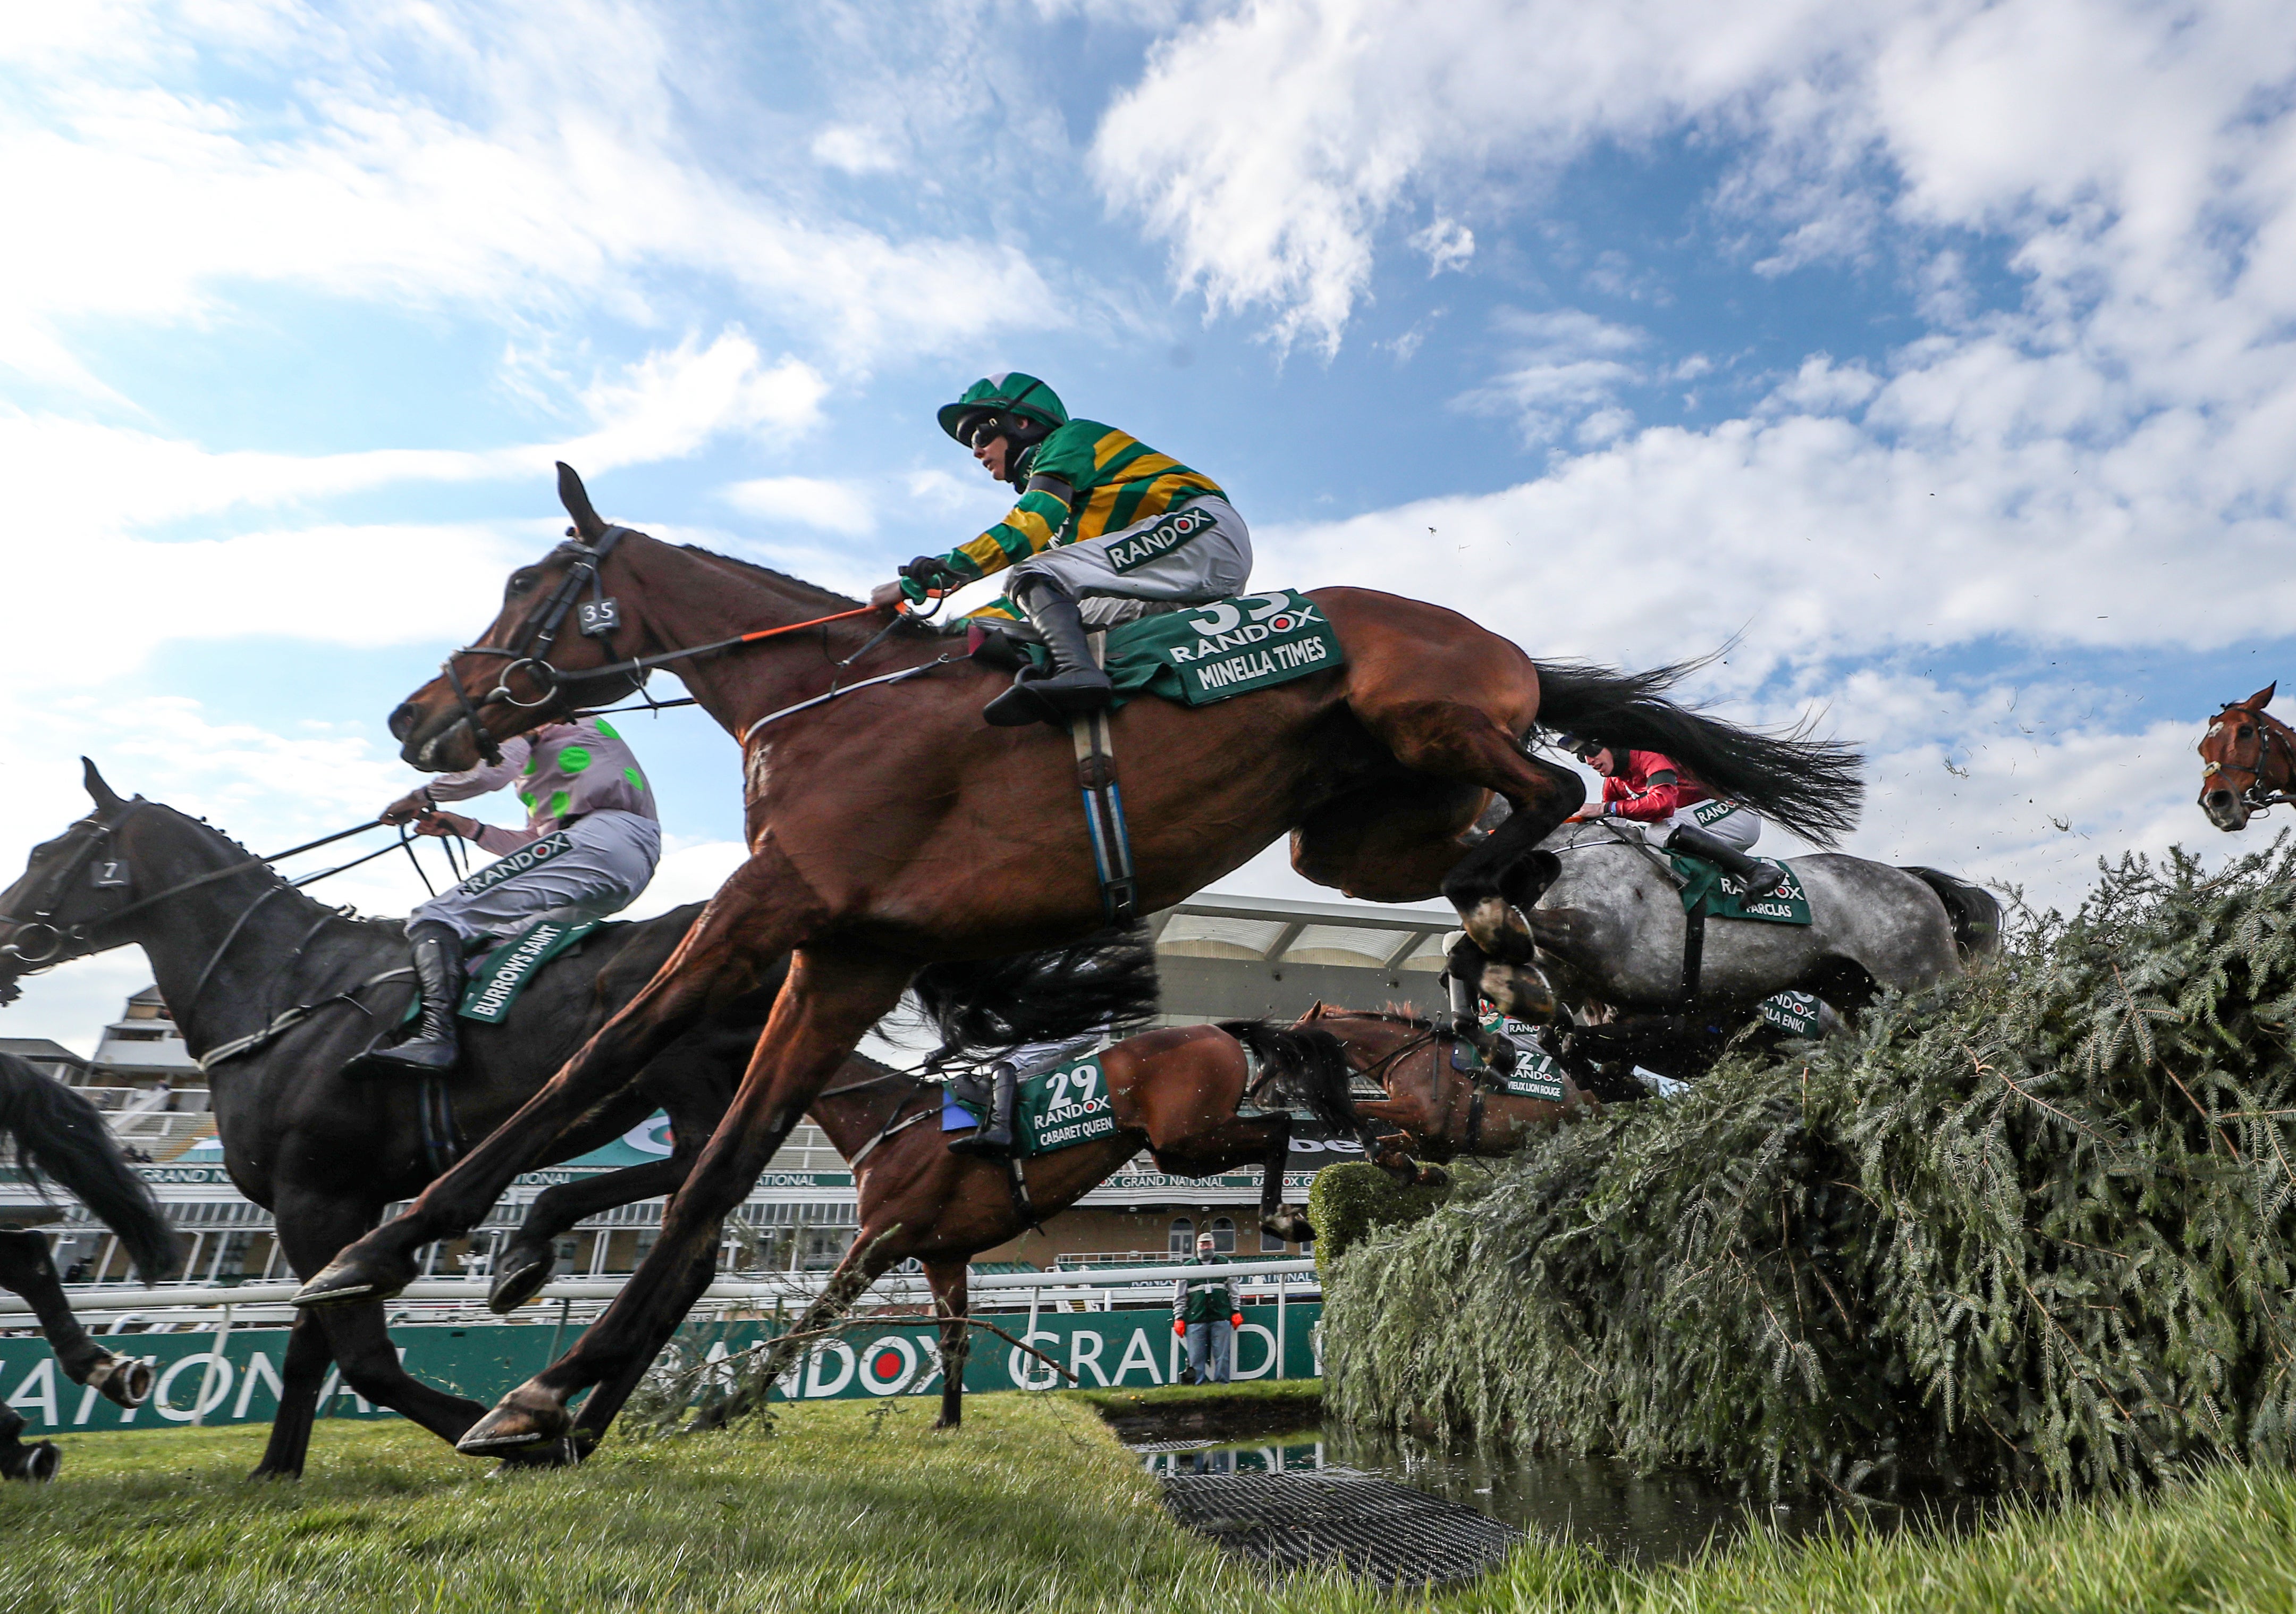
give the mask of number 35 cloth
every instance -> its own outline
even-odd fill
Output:
[[[1204,705],[1341,666],[1346,659],[1337,636],[1316,604],[1295,591],[1279,590],[1226,599],[1118,626],[1108,634],[1106,670],[1115,688],[1117,705],[1144,693],[1192,706]],[[1051,664],[1042,645],[1029,644],[1024,646],[1039,667]]]

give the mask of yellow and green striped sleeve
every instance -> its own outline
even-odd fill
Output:
[[[969,581],[989,575],[1048,549],[1069,516],[1069,506],[1054,493],[1039,489],[1026,492],[1004,519],[947,556],[951,567]]]

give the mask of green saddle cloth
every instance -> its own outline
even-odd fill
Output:
[[[1820,1035],[1822,1002],[1815,994],[1789,990],[1777,993],[1758,1004],[1758,1010],[1762,1019],[1773,1026],[1792,1036],[1804,1039],[1814,1039]]]
[[[1315,603],[1293,590],[1278,590],[1214,602],[1120,625],[1108,631],[1105,666],[1116,690],[1116,705],[1144,693],[1192,706],[1205,705],[1341,666],[1346,660],[1338,638]],[[1025,649],[1039,668],[1050,665],[1049,651],[1033,643]]]
[[[1808,899],[1792,865],[1782,863],[1787,877],[1784,884],[1755,901],[1748,901],[1743,885],[1711,862],[1685,853],[1675,852],[1668,853],[1676,875],[1685,882],[1679,893],[1685,915],[1703,912],[1709,918],[1753,920],[1787,925],[1808,926],[1813,922]]]
[[[1107,1138],[1119,1131],[1097,1053],[1061,1063],[1020,1079],[1015,1112],[1015,1157],[1032,1157]],[[949,1102],[981,1121],[986,1120],[986,1102],[952,1096]]]
[[[1561,1102],[1565,1097],[1564,1075],[1560,1066],[1535,1040],[1538,1028],[1504,1014],[1487,1000],[1479,1000],[1480,1024],[1485,1030],[1506,1037],[1516,1048],[1517,1058],[1513,1068],[1502,1080],[1508,1095]],[[1484,1068],[1485,1061],[1470,1042],[1454,1043],[1455,1067],[1472,1070]]]
[[[468,970],[466,989],[457,1012],[463,1017],[492,1024],[503,1021],[527,984],[551,961],[579,943],[603,921],[589,921],[575,924],[546,919],[537,923],[486,955]],[[417,1017],[421,1007],[419,995],[410,1000],[400,1023],[409,1023]]]

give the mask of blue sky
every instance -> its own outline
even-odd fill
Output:
[[[0,193],[17,245],[0,264],[0,432],[17,644],[0,690],[0,843],[22,848],[79,811],[76,759],[268,846],[341,826],[407,785],[381,719],[488,614],[502,575],[554,536],[551,460],[572,458],[611,517],[858,589],[993,520],[1003,503],[931,415],[974,375],[1012,366],[1222,480],[1256,530],[1259,587],[1357,582],[1442,600],[1542,654],[1644,665],[1743,639],[1695,692],[1753,721],[1818,721],[1871,750],[1876,798],[1854,849],[2076,899],[2099,854],[2230,845],[2192,809],[2200,721],[2291,664],[2290,466],[2296,465],[2296,40],[2275,7],[2046,0],[1870,5],[1320,2],[820,5],[115,4],[19,19],[0,42]],[[690,713],[637,728],[674,847],[649,907],[705,894],[735,858],[738,778],[731,742]],[[85,1045],[144,966],[118,955],[34,982],[7,1027]],[[402,869],[346,877],[339,900],[398,912],[420,892]],[[1272,855],[1225,884],[1269,894],[1309,894]]]

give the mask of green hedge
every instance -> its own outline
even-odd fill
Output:
[[[1430,1214],[1447,1198],[1448,1188],[1398,1185],[1389,1173],[1366,1162],[1353,1162],[1325,1167],[1314,1177],[1307,1213],[1315,1230],[1319,1277],[1330,1274],[1332,1262],[1374,1230],[1406,1227]]]
[[[1449,1432],[1716,1468],[1755,1489],[1885,1490],[1914,1479],[2062,1493],[2137,1483],[2208,1458],[2296,1462],[2296,1335],[2289,1314],[2296,1231],[2296,860],[2287,836],[2209,880],[2178,853],[2162,869],[2125,858],[2073,917],[2028,921],[1995,962],[1939,992],[1881,1003],[1850,1033],[1787,1063],[1727,1062],[1677,1100],[1621,1107],[1552,1134],[1410,1227],[1357,1235],[1326,1276],[1326,1402],[1349,1420],[1395,1426],[1423,1420]]]

